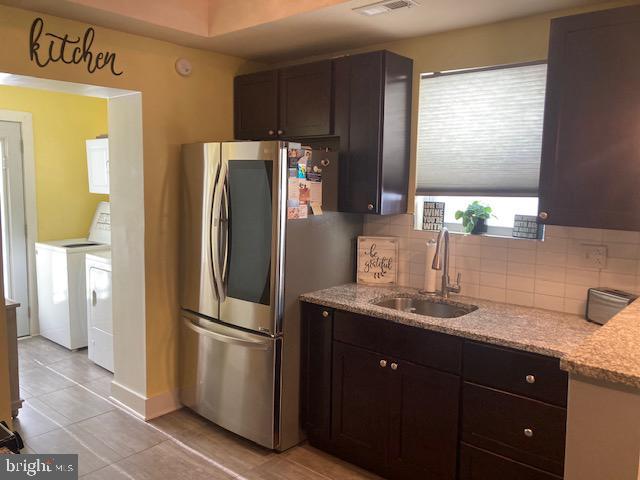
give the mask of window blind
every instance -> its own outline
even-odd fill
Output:
[[[423,76],[420,81],[417,150],[417,195],[430,195],[536,196],[538,188],[547,64],[531,64],[500,68],[436,75]]]

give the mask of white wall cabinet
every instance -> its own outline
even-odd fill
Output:
[[[87,254],[86,259],[87,311],[88,331],[88,356],[90,360],[113,373],[114,368],[113,343],[112,294],[111,262],[110,253],[102,253],[96,254]]]
[[[89,192],[93,193],[104,194],[109,194],[109,147],[108,138],[94,139],[86,140],[86,144],[88,171]]]

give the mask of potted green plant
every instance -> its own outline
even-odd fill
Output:
[[[477,234],[485,233],[487,231],[486,220],[493,216],[495,219],[495,215],[492,215],[492,209],[490,206],[481,204],[479,201],[475,201],[467,206],[466,211],[458,210],[455,214],[455,219],[457,220],[462,219],[463,227],[466,233]]]

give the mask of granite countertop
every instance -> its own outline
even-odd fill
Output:
[[[601,328],[576,315],[499,303],[456,295],[450,298],[455,302],[476,305],[479,309],[459,318],[438,318],[376,306],[371,303],[387,297],[398,296],[420,296],[417,289],[405,287],[378,287],[354,284],[348,284],[301,295],[300,300],[348,311],[386,319],[395,322],[493,344],[545,355],[561,359],[572,352]],[[640,332],[640,322],[637,330]],[[635,345],[639,346],[637,339]]]
[[[620,384],[640,389],[640,300],[631,304],[614,317],[596,332],[590,336],[578,347],[561,360],[561,367],[572,374],[588,377],[607,382]]]

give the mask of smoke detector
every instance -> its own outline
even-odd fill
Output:
[[[391,12],[396,10],[414,7],[420,4],[413,0],[384,0],[382,1],[352,9],[357,13],[366,16],[373,16]]]

